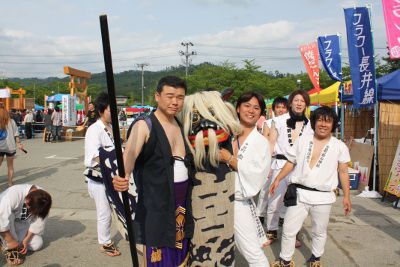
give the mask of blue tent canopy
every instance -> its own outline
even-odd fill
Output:
[[[44,107],[39,105],[35,104],[34,109],[37,110],[44,110]]]
[[[385,100],[400,101],[400,70],[395,70],[397,71],[392,72],[377,79],[378,89],[378,101],[383,100]],[[345,95],[343,98],[343,102],[352,102],[352,95]]]
[[[64,95],[68,95],[66,94],[56,94],[52,96],[48,96],[47,99],[48,102],[61,102],[62,100],[62,96]]]
[[[378,79],[378,99],[381,100],[400,100],[400,70],[397,70],[384,76]]]

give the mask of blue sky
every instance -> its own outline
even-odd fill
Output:
[[[372,2],[372,16],[376,53],[380,57],[386,54],[386,39],[381,1],[315,0],[280,1],[264,0],[129,0],[68,0],[29,0],[3,1],[0,22],[0,77],[34,77],[63,76],[63,66],[67,65],[95,73],[104,71],[99,21],[99,14],[107,14],[109,26],[115,73],[136,68],[138,63],[149,63],[149,70],[157,70],[183,63],[178,51],[182,49],[181,42],[192,41],[197,55],[191,58],[194,65],[205,61],[219,63],[227,60],[241,66],[243,59],[253,59],[263,70],[298,73],[305,70],[297,49],[299,45],[311,42],[319,35],[341,33],[343,37],[342,46],[346,47],[343,7],[362,6]],[[346,50],[343,49],[344,61],[348,62]]]

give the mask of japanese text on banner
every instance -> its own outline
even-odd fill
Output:
[[[319,60],[318,51],[318,47],[317,42],[314,42],[309,44],[300,46],[300,52],[304,62],[309,77],[315,88],[315,89],[320,90],[319,79],[319,66],[318,64]]]
[[[350,69],[352,81],[353,95],[353,105],[356,107],[365,107],[373,105],[376,101],[376,96],[375,92],[376,88],[375,79],[375,70],[374,57],[371,28],[368,9],[364,7],[359,7],[355,8],[351,8],[345,9],[345,15],[349,56]]]
[[[324,36],[318,37],[318,48],[322,63],[325,69],[331,78],[332,79],[338,81],[342,81],[342,67],[341,63],[340,44],[339,36],[335,35],[331,35],[329,36]]]

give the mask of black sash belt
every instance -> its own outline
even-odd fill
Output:
[[[288,160],[285,155],[281,154],[276,154],[278,155],[273,156],[273,158],[280,160]]]
[[[311,188],[300,184],[290,184],[288,187],[284,197],[284,203],[286,207],[295,206],[297,205],[297,188],[298,188],[311,191],[326,192],[331,192],[329,191],[322,191],[315,188]]]

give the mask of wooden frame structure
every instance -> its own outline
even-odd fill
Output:
[[[91,78],[91,74],[92,73],[72,68],[68,66],[64,66],[64,74],[69,75],[70,75],[70,80],[69,84],[70,92],[71,96],[77,95],[84,103],[84,110],[86,114],[88,109],[87,88],[87,80]]]
[[[25,109],[25,98],[26,90],[25,90],[21,88],[15,90],[9,87],[5,87],[10,91],[10,97],[8,98],[4,98],[4,100],[0,102],[2,102],[6,110],[10,111],[12,109],[16,109],[21,110]],[[11,103],[11,95],[18,95],[18,106],[14,105],[15,102]]]

